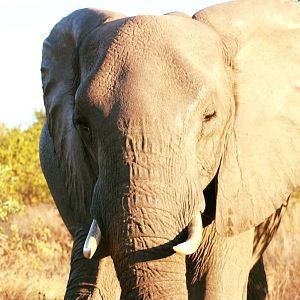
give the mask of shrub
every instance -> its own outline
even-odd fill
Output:
[[[51,199],[40,165],[38,152],[39,136],[46,116],[40,111],[35,113],[36,120],[31,127],[25,130],[21,130],[19,127],[11,129],[6,128],[4,124],[0,126],[0,200],[2,203],[10,203],[14,205],[18,202],[20,205],[27,204],[32,204],[42,202],[47,202]],[[8,208],[7,213],[11,212]]]

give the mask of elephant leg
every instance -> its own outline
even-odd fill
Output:
[[[89,229],[90,221],[89,217],[84,223],[77,221],[80,219],[74,213],[71,207],[67,189],[64,183],[63,176],[58,166],[58,162],[56,157],[51,138],[49,134],[47,124],[45,124],[41,134],[40,143],[40,159],[43,172],[56,205],[65,224],[74,239],[71,259],[70,272],[65,298],[66,299],[119,299],[120,295],[120,290],[118,280],[114,272],[114,268],[111,259],[105,258],[106,255],[104,245],[97,251],[92,259],[88,260],[83,257],[82,251],[84,242]],[[109,277],[107,280],[106,273]]]
[[[187,258],[187,282],[189,293],[189,300],[199,299],[208,300],[222,300],[227,299],[229,300],[246,299],[247,293],[247,288],[248,276],[251,264],[253,245],[254,229],[232,237],[221,237],[216,231],[214,222],[204,228],[202,242],[197,252]]]
[[[268,295],[268,287],[266,275],[264,265],[263,258],[263,254],[266,249],[276,233],[280,225],[282,218],[286,211],[289,200],[287,200],[287,204],[282,206],[273,214],[262,223],[255,228],[255,233],[253,251],[252,262],[251,264],[252,268],[249,275],[248,287],[247,292],[249,300],[254,300],[266,299]]]
[[[119,283],[111,257],[103,257],[102,253],[106,253],[104,249],[98,249],[92,258],[93,259],[88,260],[83,257],[82,251],[86,236],[87,230],[83,229],[79,229],[74,240],[72,252],[70,273],[65,298],[66,300],[81,299],[90,299],[113,300],[119,300],[121,292]]]
[[[250,300],[263,300],[267,298],[268,292],[268,287],[266,275],[264,267],[263,257],[262,256],[252,268],[249,275],[247,290],[247,299]]]
[[[87,229],[79,229],[76,233],[74,240],[71,259],[71,265],[65,298],[66,300],[81,299],[90,299],[113,300],[119,300],[121,292],[119,283],[111,257],[103,257],[105,250],[101,248],[97,250],[92,259],[88,260],[83,257],[82,251],[87,232]]]
[[[111,257],[109,256],[110,257],[101,258],[100,261],[99,266],[99,270],[106,270],[98,273],[97,283],[99,295],[100,295],[100,299],[107,300],[120,300],[121,292],[120,284],[117,278],[117,277],[113,261]]]
[[[99,289],[97,285],[98,268],[100,259],[100,254],[98,250],[90,261],[84,258],[82,251],[86,236],[87,230],[79,227],[75,234],[74,239],[71,258],[70,271],[65,298],[66,300],[79,299],[99,299],[101,298],[96,296],[99,295]]]

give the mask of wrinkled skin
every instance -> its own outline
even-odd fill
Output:
[[[300,12],[298,3],[270,0],[263,3],[258,1],[238,1],[206,9],[195,14],[193,18],[177,13],[165,16],[142,16],[127,18],[118,14],[88,9],[75,12],[58,23],[44,43],[42,69],[43,88],[47,119],[40,140],[41,164],[51,192],[66,225],[74,238],[70,275],[65,299],[120,299],[141,299],[246,299],[249,273],[252,267],[248,289],[252,289],[251,283],[263,273],[261,255],[276,231],[289,196],[300,180],[300,163],[299,84],[294,79],[300,76],[299,28]],[[179,255],[171,248],[187,238],[187,226],[198,212],[202,212],[203,236],[198,250],[190,256]],[[83,243],[93,217],[97,221],[102,233],[101,245],[91,260],[84,260],[82,252]],[[261,287],[260,297],[264,299],[266,291]],[[258,16],[256,12],[262,10],[269,12]]]

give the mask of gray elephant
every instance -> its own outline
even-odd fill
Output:
[[[219,5],[199,11],[192,18],[180,13],[158,16],[126,17],[120,14],[90,9],[77,10],[59,22],[44,42],[42,65],[42,79],[47,119],[41,135],[40,146],[41,164],[50,189],[62,217],[74,240],[70,274],[65,299],[89,299],[93,298],[114,299],[246,299],[249,272],[256,263],[261,264],[260,257],[276,231],[289,196],[300,181],[300,8],[296,1],[270,0],[242,0]]]

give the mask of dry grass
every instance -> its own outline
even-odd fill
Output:
[[[291,199],[286,213],[283,217],[281,224],[278,231],[264,254],[264,260],[267,277],[269,293],[269,300],[275,300],[288,299],[299,300],[300,298],[300,253],[299,249],[300,243],[300,207],[299,194],[296,198]]]
[[[71,240],[55,208],[49,205],[43,205],[29,207],[25,212],[14,215],[5,223],[0,224],[2,231],[0,235],[0,299],[41,299],[46,300],[63,299],[69,268],[69,264],[71,245]]]
[[[71,245],[71,240],[54,206],[42,204],[38,206],[30,207],[23,213],[19,213],[9,218],[8,222],[0,223],[0,300],[20,299],[25,300],[46,300],[63,299],[68,275]],[[299,250],[300,240],[300,201],[292,200],[278,232],[264,255],[265,265],[267,274],[270,299],[274,300],[285,299],[300,299],[300,254]]]

